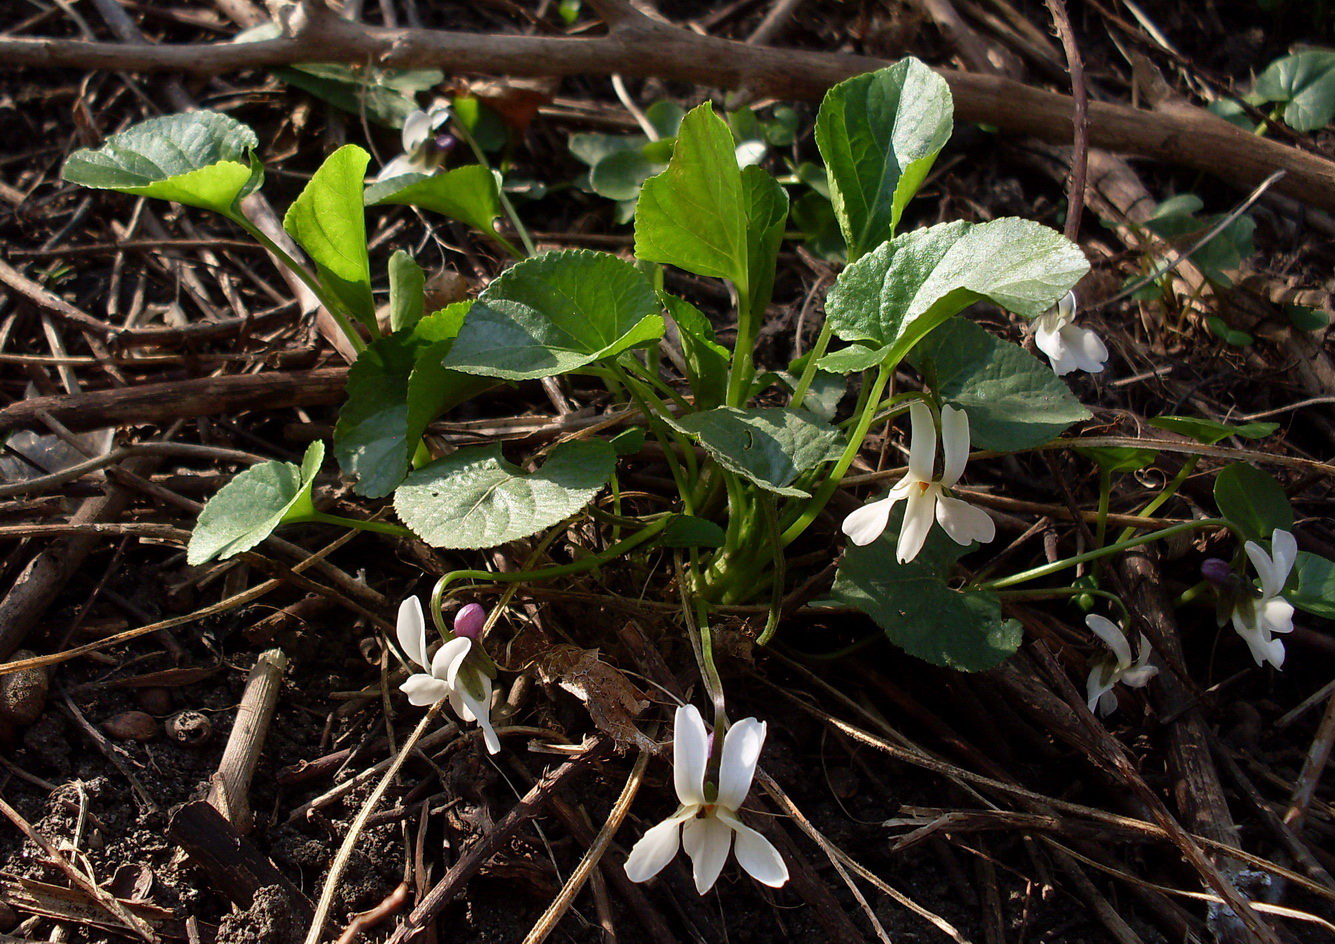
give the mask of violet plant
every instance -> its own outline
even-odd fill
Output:
[[[401,524],[340,518],[316,510],[312,492],[325,447],[314,443],[301,464],[266,462],[237,476],[206,505],[187,551],[196,565],[247,551],[285,524],[311,523],[414,536],[437,548],[478,550],[532,537],[542,553],[578,525],[589,540],[564,562],[511,573],[461,569],[439,578],[425,615],[413,597],[400,610],[399,641],[412,674],[403,687],[414,705],[448,701],[498,749],[488,715],[494,668],[475,634],[444,624],[449,601],[474,585],[555,580],[654,553],[674,561],[682,620],[704,679],[723,765],[711,800],[698,750],[704,719],[678,714],[678,792],[682,808],[635,849],[631,877],[647,878],[674,853],[680,823],[701,889],[712,885],[735,834],[742,867],[771,885],[787,873],[735,817],[763,741],[764,725],[751,719],[730,726],[710,628],[720,605],[768,603],[761,645],[778,630],[782,600],[798,579],[784,549],[809,538],[869,437],[908,412],[913,426],[907,472],[887,493],[844,518],[845,546],[828,600],[867,612],[890,640],[918,658],[969,672],[993,667],[1018,649],[1022,629],[1003,614],[1003,600],[1099,595],[1126,611],[1114,594],[1083,582],[1045,582],[1129,548],[1193,531],[1230,531],[1236,537],[1235,573],[1249,555],[1263,578],[1259,592],[1241,577],[1219,592],[1221,610],[1264,661],[1279,666],[1292,606],[1329,617],[1335,609],[1335,565],[1292,544],[1292,511],[1277,481],[1248,465],[1229,465],[1217,476],[1218,517],[1106,536],[1108,498],[1114,477],[1154,460],[1153,450],[1083,449],[1100,469],[1101,501],[1096,547],[1018,573],[960,578],[956,562],[995,535],[993,518],[957,491],[972,449],[994,454],[1050,449],[1069,427],[1091,416],[1056,374],[1103,368],[1108,350],[1091,331],[1074,325],[1074,288],[1090,267],[1078,247],[1046,225],[1018,218],[947,222],[899,233],[902,216],[950,136],[954,113],[947,83],[922,63],[909,59],[832,87],[820,107],[814,132],[848,262],[825,297],[825,320],[812,350],[782,372],[760,371],[753,353],[770,301],[790,207],[787,192],[762,166],[740,164],[732,132],[708,102],[683,115],[662,172],[643,181],[634,210],[634,259],[584,249],[537,252],[494,171],[461,122],[451,126],[478,161],[443,170],[438,115],[415,115],[400,159],[367,186],[368,153],[351,144],[331,154],[287,211],[283,227],[309,259],[305,265],[248,219],[241,201],[264,181],[254,131],[225,115],[200,111],[146,121],[68,159],[63,176],[85,186],[165,199],[219,213],[245,230],[302,278],[359,350],[333,437],[333,454],[359,495],[391,501]],[[602,385],[617,407],[608,423],[565,436],[516,462],[496,444],[438,452],[424,433],[446,411],[493,386],[576,374]],[[423,269],[401,250],[388,263],[389,332],[378,324],[364,209],[405,204],[469,225],[515,261],[475,298],[426,312]],[[1144,642],[1135,660],[1121,628],[1101,618],[1091,628],[1115,653],[1090,676],[1091,706],[1106,706],[1114,684],[1145,685],[1153,674]],[[651,439],[668,466],[675,492],[658,507],[622,501],[617,468]],[[663,286],[667,266],[723,283],[734,300],[735,341],[725,345],[702,310]],[[988,303],[1030,322],[1051,366],[964,316],[976,303]],[[1235,427],[1187,417],[1161,417],[1154,423],[1209,446],[1229,436],[1268,436],[1273,423]],[[1200,459],[1196,455],[1139,512],[1146,519],[1173,496]],[[897,373],[912,368],[922,389],[892,390]],[[428,614],[444,642],[431,658],[424,629]],[[690,776],[681,769],[682,725],[690,722]],[[733,742],[751,745],[735,771],[728,753]]]

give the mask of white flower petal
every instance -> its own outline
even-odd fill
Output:
[[[1096,712],[1102,697],[1112,689],[1116,681],[1115,674],[1104,660],[1099,660],[1093,665],[1087,680],[1087,704],[1090,712]]]
[[[1104,369],[1109,353],[1103,341],[1094,331],[1074,325],[1070,325],[1062,329],[1062,336],[1067,355],[1077,369],[1092,373],[1099,373]]]
[[[1154,677],[1158,674],[1158,666],[1145,665],[1129,669],[1122,674],[1120,680],[1129,687],[1134,688],[1144,687]]]
[[[449,686],[443,681],[424,673],[419,673],[411,676],[401,684],[400,690],[406,694],[411,705],[418,707],[423,707],[432,705],[452,694]]]
[[[908,464],[911,476],[921,481],[933,481],[936,451],[937,432],[930,408],[920,400],[913,400],[910,405],[911,431],[910,452]]]
[[[674,784],[679,801],[684,805],[702,805],[706,802],[704,792],[704,778],[709,755],[709,745],[708,734],[698,709],[693,704],[677,708],[674,719]]]
[[[1118,701],[1114,692],[1108,691],[1103,694],[1100,699],[1098,705],[1098,713],[1102,716],[1107,716],[1114,712],[1118,706]]]
[[[1136,662],[1136,667],[1143,667],[1147,665],[1153,653],[1152,647],[1149,640],[1143,632],[1139,636],[1139,656]]]
[[[432,119],[425,111],[417,110],[407,116],[402,127],[401,138],[402,147],[404,152],[410,154],[425,144],[432,130]]]
[[[1244,546],[1244,550],[1251,561],[1261,582],[1263,597],[1268,599],[1277,595],[1283,590],[1283,582],[1287,579],[1287,574],[1281,575],[1272,559],[1260,545],[1255,542],[1247,541]]]
[[[1073,290],[1069,290],[1058,302],[1056,308],[1057,315],[1059,319],[1066,323],[1071,322],[1075,317],[1078,307],[1078,300],[1076,295]]]
[[[1133,665],[1133,658],[1129,643],[1121,627],[1107,618],[1097,614],[1089,614],[1086,619],[1087,627],[1111,648],[1117,660],[1118,669],[1125,669]]]
[[[733,830],[715,815],[689,819],[683,828],[682,845],[692,861],[694,881],[698,893],[703,895],[713,887],[727,859],[733,836]]]
[[[682,818],[680,809],[677,814],[659,823],[647,831],[633,847],[624,864],[624,871],[632,882],[644,882],[656,875],[674,858],[679,848]]]
[[[484,741],[489,753],[494,754],[500,752],[500,744],[499,739],[490,721],[490,686],[488,685],[485,699],[480,701],[474,699],[472,695],[465,690],[460,690],[462,700],[473,715],[484,736]]]
[[[953,486],[962,476],[969,454],[970,442],[969,421],[967,412],[947,405],[942,407],[941,432],[943,459],[943,472],[939,482],[945,487]]]
[[[449,691],[449,703],[454,713],[464,722],[470,723],[477,721],[476,717],[469,706],[469,702],[465,700],[462,690],[451,688]]]
[[[942,495],[937,500],[935,513],[936,519],[955,543],[966,546],[973,542],[988,543],[994,539],[996,531],[995,523],[987,512],[960,499]]]
[[[434,655],[431,666],[431,674],[445,681],[452,687],[457,687],[457,675],[473,644],[472,640],[466,637],[453,637],[443,644]]]
[[[1061,331],[1062,325],[1061,321],[1050,313],[1046,313],[1035,320],[1034,338],[1036,347],[1049,358],[1055,372],[1060,376],[1075,369],[1074,365],[1067,361],[1068,354],[1064,338]]]
[[[906,563],[913,560],[921,550],[935,520],[935,505],[940,492],[939,486],[932,485],[925,489],[915,488],[909,492],[896,550],[898,563]]]
[[[754,718],[744,718],[733,724],[725,734],[720,763],[717,804],[723,810],[736,810],[742,805],[750,789],[759,757],[767,734],[767,724]]]
[[[864,546],[873,542],[883,533],[888,524],[890,514],[896,499],[889,497],[868,503],[845,517],[841,527],[844,534],[848,536],[852,543],[858,546]]]
[[[427,668],[425,619],[419,599],[414,595],[402,601],[398,611],[396,627],[396,636],[400,646],[408,657],[423,669]]]
[[[734,853],[740,866],[756,880],[767,886],[776,888],[785,884],[789,876],[786,865],[781,855],[768,839],[736,818],[720,812],[718,818],[735,831]]]
[[[1257,606],[1258,617],[1262,626],[1267,633],[1292,633],[1294,608],[1288,601],[1281,597],[1277,597],[1272,599],[1259,602]]]
[[[1272,536],[1273,562],[1281,593],[1291,573],[1296,560],[1297,548],[1295,536],[1287,531],[1280,529],[1275,529]]]
[[[423,172],[419,167],[419,163],[407,155],[399,155],[384,166],[375,178],[376,182],[380,182],[409,174]]]

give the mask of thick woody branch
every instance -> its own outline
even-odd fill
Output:
[[[171,45],[123,44],[56,39],[0,38],[0,64],[31,67],[183,72],[205,75],[313,61],[367,63],[399,68],[437,67],[456,73],[527,75],[613,74],[680,80],[713,87],[744,87],[761,94],[790,99],[817,99],[832,85],[848,77],[884,66],[885,61],[861,56],[755,46],[702,35],[650,19],[622,0],[597,4],[613,27],[607,35],[590,37],[494,35],[439,30],[375,28],[331,16],[293,17],[293,35],[262,42]],[[1255,186],[1279,168],[1288,173],[1275,189],[1312,205],[1335,212],[1335,162],[1246,132],[1198,108],[1156,112],[1096,101],[1089,108],[1089,146],[1148,157],[1210,173],[1247,188]],[[985,123],[1051,143],[1070,144],[1073,137],[1072,99],[1006,78],[941,70],[954,95],[957,117]]]

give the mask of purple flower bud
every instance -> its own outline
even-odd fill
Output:
[[[464,637],[474,640],[478,639],[486,622],[487,612],[480,604],[472,603],[465,606],[457,612],[454,618],[453,628],[456,636]]]
[[[433,141],[435,149],[439,154],[444,155],[449,153],[458,145],[458,138],[447,132],[442,132],[435,135]]]
[[[1218,558],[1209,558],[1202,562],[1200,569],[1203,577],[1212,584],[1222,588],[1230,585],[1233,577],[1233,570],[1227,562]]]

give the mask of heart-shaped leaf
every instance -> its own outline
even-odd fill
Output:
[[[1285,593],[1285,598],[1295,606],[1311,614],[1335,621],[1335,563],[1311,552],[1298,551],[1291,584],[1292,589]]]
[[[975,323],[955,316],[933,331],[913,349],[909,359],[937,393],[950,404],[968,412],[971,440],[977,448],[1010,451],[1032,448],[1054,439],[1073,423],[1083,421],[1091,416],[1050,368],[1017,345],[997,338]]]
[[[878,540],[865,546],[848,545],[836,576],[831,596],[841,604],[854,606],[870,616],[885,632],[888,639],[912,655],[936,665],[967,671],[983,671],[999,664],[1016,651],[1023,637],[1019,623],[1003,618],[999,598],[988,590],[952,590],[946,583],[951,566],[967,549],[955,544],[941,529],[934,529],[914,561],[902,565],[896,562],[895,546],[903,507],[902,502],[894,513],[890,527]]]
[[[824,462],[837,460],[845,444],[840,432],[809,411],[784,408],[719,408],[686,415],[672,422],[676,428],[694,437],[725,468],[742,476],[765,490],[792,497],[809,497],[809,493],[790,484],[800,475]]]
[[[707,102],[690,111],[681,123],[672,158],[664,172],[644,182],[635,214],[635,256],[644,260],[671,264],[699,275],[731,279],[738,286],[748,286],[747,205],[730,129]]]
[[[1232,463],[1220,471],[1215,481],[1214,496],[1221,515],[1242,531],[1252,541],[1270,540],[1275,529],[1291,531],[1294,520],[1292,508],[1282,487],[1271,475],[1255,467],[1241,463]]]
[[[444,365],[465,372],[514,380],[539,378],[569,372],[662,337],[664,326],[660,305],[648,281],[634,266],[609,254],[583,250],[548,252],[516,264],[492,282],[476,301]]]
[[[1319,130],[1335,118],[1335,51],[1310,48],[1274,61],[1257,77],[1254,94],[1267,101],[1283,103],[1283,119],[1297,131],[1308,132]]]
[[[404,205],[419,207],[465,223],[492,238],[498,238],[493,225],[502,212],[496,180],[491,171],[481,165],[471,164],[433,175],[408,174],[372,184],[365,190],[364,201],[367,206]]]
[[[427,425],[449,408],[463,402],[495,384],[490,380],[446,369],[441,365],[471,303],[461,302],[421,319],[416,325],[371,343],[359,356],[348,373],[347,396],[334,431],[334,452],[343,471],[356,478],[355,492],[372,498],[390,494],[410,471],[410,463]]]
[[[150,119],[109,137],[101,148],[77,150],[65,163],[61,176],[81,186],[157,198],[211,210],[233,219],[239,218],[238,200],[258,187],[262,179],[262,167],[253,153],[259,142],[253,130],[232,118],[212,111],[196,111]]]
[[[951,134],[954,104],[948,85],[938,74],[914,58],[906,58],[888,68],[849,79],[829,89],[821,105],[816,122],[815,139],[826,164],[832,202],[848,247],[849,258],[854,261],[892,237],[906,204],[914,196]]]
[[[1049,310],[1090,268],[1080,249],[1057,232],[1032,221],[1006,217],[981,224],[954,221],[914,231],[886,242],[842,271],[826,298],[826,315],[835,334],[843,340],[889,349],[887,358],[894,363],[933,328],[984,297],[1029,319]],[[835,367],[822,360],[821,366],[834,371]]]
[[[310,491],[324,458],[324,444],[317,440],[308,447],[300,467],[292,463],[274,460],[260,463],[237,475],[208,501],[200,514],[187,548],[187,562],[192,565],[199,565],[213,560],[226,559],[253,548],[266,538],[282,523],[301,520],[314,512]]]
[[[719,525],[709,520],[687,515],[679,515],[672,520],[661,534],[658,542],[662,547],[680,548],[703,547],[717,548],[723,547],[726,541],[726,534]]]
[[[353,315],[369,325],[375,321],[375,306],[372,294],[362,198],[365,173],[369,160],[367,152],[354,145],[345,145],[330,155],[315,173],[289,209],[284,220],[284,228],[308,254],[314,263],[321,283]]]
[[[583,508],[612,477],[616,460],[615,451],[605,441],[572,441],[556,447],[540,469],[530,474],[504,460],[499,445],[466,448],[414,471],[395,494],[394,507],[404,523],[434,547],[465,549],[489,548],[524,537],[556,524]]]
[[[1213,445],[1234,435],[1253,440],[1262,439],[1274,433],[1280,424],[1271,422],[1252,422],[1234,426],[1203,418],[1167,415],[1149,419],[1149,425],[1156,428],[1172,431],[1192,438],[1206,445]]]

